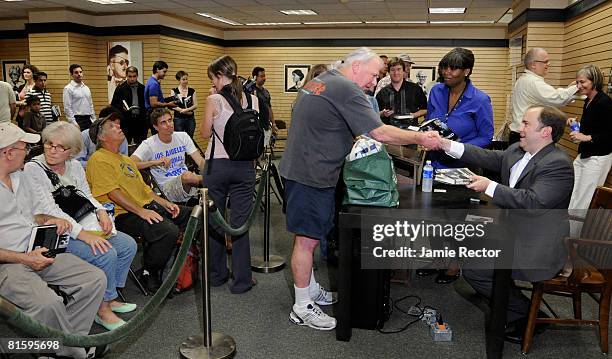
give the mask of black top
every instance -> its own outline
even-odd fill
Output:
[[[144,94],[144,85],[139,82],[137,86],[138,106],[138,111],[130,110],[126,109],[123,100],[128,106],[132,107],[132,91],[130,86],[126,80],[116,88],[110,105],[121,111],[123,115],[122,128],[126,128],[128,122],[136,121],[140,123],[146,123],[146,116]]]
[[[588,142],[581,142],[578,147],[578,153],[581,154],[581,158],[587,158],[591,156],[604,156],[612,153],[612,120],[610,117],[612,114],[612,99],[606,94],[600,91],[595,96],[589,103],[585,101],[582,118],[580,124],[580,132],[584,134],[592,136],[592,141]]]
[[[181,97],[180,89],[176,88],[172,89],[175,95],[177,107],[184,109],[188,108],[193,106],[193,96],[196,90],[188,86],[188,92],[186,97]],[[174,117],[177,118],[191,119],[194,118],[194,113],[190,114],[192,115],[182,114],[178,111],[174,111]]]
[[[413,113],[420,110],[427,109],[427,99],[422,89],[417,85],[411,82],[404,81],[398,92],[393,88],[393,84],[390,84],[379,91],[376,97],[380,110],[389,109],[393,110],[395,115],[405,115],[409,113]],[[402,106],[401,102],[402,98],[401,93],[404,93],[405,104],[404,105],[404,111],[402,111]],[[389,123],[390,118],[385,118],[381,117],[384,123]],[[391,101],[391,97],[393,97],[393,101]]]
[[[259,111],[261,118],[271,122],[271,96],[268,90],[265,87],[259,88],[255,85],[255,94],[258,99]]]

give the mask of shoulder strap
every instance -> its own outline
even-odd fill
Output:
[[[54,187],[57,187],[61,185],[58,175],[46,166],[39,161],[37,160],[32,160],[31,162],[35,163],[44,170],[47,176],[51,182]]]
[[[219,90],[219,94],[223,96],[230,105],[231,106],[234,113],[238,114],[238,115],[242,113],[243,111],[241,104],[230,94],[228,92],[225,86],[220,92]],[[250,101],[249,99],[249,103],[250,105]]]

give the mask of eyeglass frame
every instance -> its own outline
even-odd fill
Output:
[[[32,148],[31,147],[30,145],[26,143],[26,146],[23,148],[16,147],[12,146],[9,146],[9,147],[5,149],[7,150],[11,149],[24,150],[25,152],[26,157],[30,152]]]
[[[56,152],[61,153],[65,153],[65,152],[70,150],[71,149],[70,147],[66,147],[62,145],[51,145],[50,143],[46,142],[42,144],[45,149],[54,149]]]
[[[533,62],[535,62],[545,64],[550,65],[551,61],[549,60],[544,61],[542,60],[533,60]]]

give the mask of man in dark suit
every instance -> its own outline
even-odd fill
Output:
[[[564,113],[553,107],[531,107],[525,112],[520,130],[520,142],[512,145],[505,151],[492,151],[466,144],[441,139],[440,148],[453,157],[459,158],[468,165],[472,164],[500,173],[502,182],[498,183],[481,176],[474,176],[467,187],[479,192],[483,192],[491,198],[494,205],[504,209],[523,210],[512,211],[510,217],[515,239],[512,278],[532,282],[550,279],[556,276],[563,266],[566,257],[566,253],[562,240],[568,233],[567,210],[573,187],[574,175],[571,161],[565,152],[554,144],[563,136],[566,117]],[[513,287],[508,298],[507,319],[508,323],[514,323],[516,330],[505,338],[510,341],[520,342],[529,308],[530,300]],[[479,293],[489,298],[492,294],[493,280],[493,270],[491,265],[491,269],[464,269],[463,274],[465,280]],[[546,225],[552,221],[554,226]]]
[[[122,130],[125,134],[128,144],[132,143],[139,144],[146,139],[149,126],[146,119],[146,113],[144,101],[144,85],[138,82],[138,68],[131,66],[126,69],[128,79],[116,88],[112,98],[111,105],[116,108],[121,110],[124,119],[121,123]]]

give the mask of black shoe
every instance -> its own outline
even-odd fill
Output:
[[[522,344],[528,320],[527,318],[522,318],[507,324],[505,335],[505,340],[512,343],[518,344]],[[538,323],[535,327],[534,332],[534,336],[543,333],[549,326],[549,324],[543,323]],[[544,311],[538,311],[538,318],[547,318],[549,317]]]
[[[156,293],[159,288],[161,284],[156,276],[148,272],[147,270],[144,270],[137,275],[139,280],[147,291],[152,294]]]
[[[448,284],[453,282],[459,278],[461,274],[458,271],[456,274],[452,275],[447,275],[445,271],[439,273],[437,277],[435,278],[435,282],[438,284]]]
[[[437,269],[429,267],[425,266],[427,267],[423,267],[416,270],[416,274],[420,276],[427,276],[439,273],[441,272],[441,269]]]

